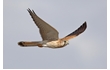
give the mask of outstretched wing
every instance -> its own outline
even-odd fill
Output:
[[[68,40],[73,38],[77,36],[83,32],[84,32],[87,27],[87,23],[85,21],[80,27],[73,32],[66,36],[67,37],[62,38],[62,40]]]
[[[32,9],[32,11],[29,9],[27,9],[27,10],[31,16],[33,20],[38,27],[42,38],[44,40],[49,40],[50,41],[59,39],[58,38],[58,31],[54,28],[48,24],[36,15],[36,14]]]

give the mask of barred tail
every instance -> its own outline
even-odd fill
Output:
[[[42,47],[42,43],[41,45],[40,43],[36,41],[28,42],[24,41],[20,41],[19,43],[18,41],[18,45],[20,45],[22,47],[33,47],[37,46]]]

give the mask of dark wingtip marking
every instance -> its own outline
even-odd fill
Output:
[[[23,43],[24,42],[18,42],[18,45],[23,46],[24,46]]]
[[[31,11],[29,7],[27,10],[27,11]]]
[[[77,36],[83,32],[84,32],[87,27],[87,25],[86,20],[80,27],[73,32],[66,36],[76,35]]]
[[[34,12],[35,14],[34,10],[30,10],[30,8],[28,8],[27,11],[30,12]]]

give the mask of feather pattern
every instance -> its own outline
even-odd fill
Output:
[[[43,40],[50,40],[48,41],[57,40],[59,38],[58,35],[59,34],[57,30],[48,24],[36,15],[36,14],[32,9],[32,12],[29,8],[27,11],[28,11],[36,25],[38,26],[41,36]]]
[[[87,27],[87,23],[85,21],[80,27],[73,32],[66,36],[67,37],[62,38],[62,40],[68,40],[73,38],[77,36],[83,32],[84,32]]]

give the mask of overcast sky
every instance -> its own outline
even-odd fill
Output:
[[[16,68],[21,69],[39,69],[37,68],[43,69],[47,68],[49,69],[51,68],[60,69],[64,68],[69,69],[88,69],[86,68],[93,69],[103,69],[107,68],[107,19],[107,7],[106,0],[4,0],[4,12],[3,16],[4,20],[3,19],[4,29],[4,36],[3,57],[3,68],[7,69],[8,68],[12,68],[10,69]],[[40,41],[42,40],[38,29],[30,16],[27,11],[28,8],[33,9],[36,13],[38,16],[51,25],[59,31],[59,37],[61,38],[67,35],[72,32],[76,29],[82,24],[86,21],[87,23],[87,27],[86,31],[77,37],[69,41],[69,45],[63,48],[56,49],[46,48],[32,47],[24,48],[17,45],[18,41]]]

